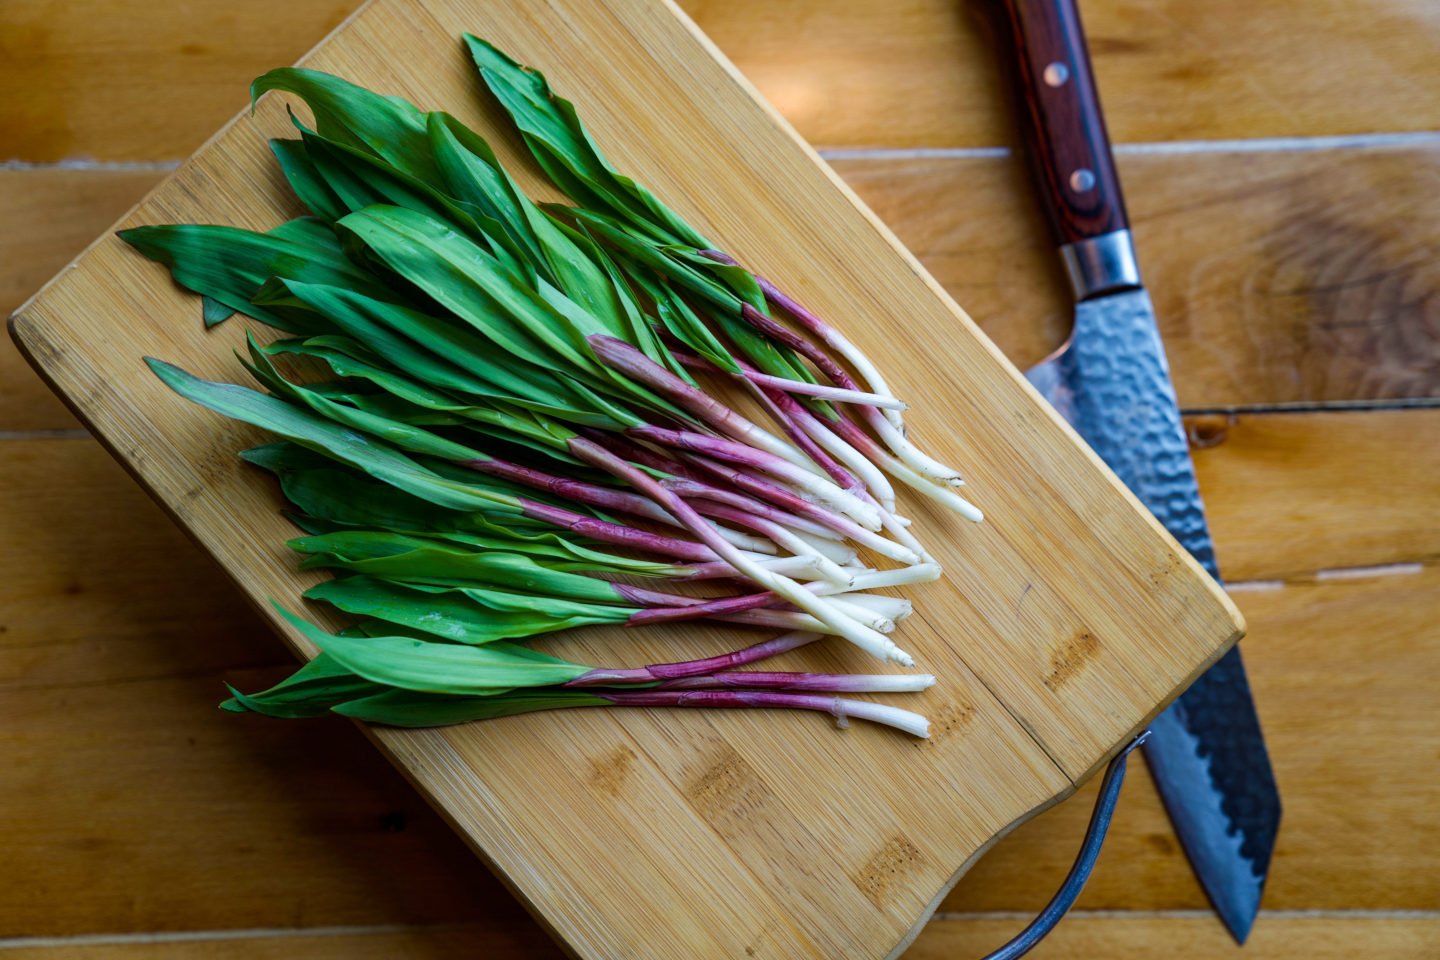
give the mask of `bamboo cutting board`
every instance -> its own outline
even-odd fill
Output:
[[[573,99],[609,154],[725,248],[833,319],[875,359],[913,408],[907,420],[921,443],[962,468],[988,521],[974,526],[907,496],[903,505],[946,570],[946,580],[909,591],[918,608],[896,637],[941,684],[902,703],[931,717],[933,738],[922,742],[860,724],[838,732],[813,715],[574,710],[429,731],[370,730],[373,738],[563,942],[580,957],[860,957],[898,954],[970,861],[1010,827],[1068,794],[1243,632],[1236,609],[1052,413],[919,266],[671,4],[649,0],[558,0],[520,4],[459,0],[374,0],[307,58],[307,64],[460,116],[485,132],[528,189],[544,193],[519,144],[483,95],[458,39],[468,29],[546,71],[560,93]],[[197,299],[173,287],[165,273],[107,234],[15,316],[11,331],[33,364],[179,523],[207,548],[273,623],[266,597],[290,601],[311,582],[282,544],[292,534],[270,481],[234,457],[259,434],[177,399],[143,368],[142,355],[160,356],[210,379],[244,380],[233,351],[244,342],[241,319],[204,332]],[[122,222],[213,222],[267,228],[296,213],[264,142],[292,132],[274,96],[219,134]],[[736,646],[734,633],[689,626],[668,632],[593,631],[546,640],[545,649],[583,662],[637,664],[700,655]],[[874,662],[840,644],[796,654],[776,668],[873,672]],[[937,198],[965,216],[965,197]],[[278,622],[299,653],[314,652]]]

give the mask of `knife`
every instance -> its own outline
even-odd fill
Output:
[[[1142,281],[1075,0],[1004,0],[1003,14],[1018,66],[1023,139],[1077,301],[1073,333],[1061,349],[1026,376],[1213,578],[1220,577],[1152,304]],[[1142,749],[1170,819],[1202,887],[1235,940],[1243,944],[1257,915],[1280,820],[1280,800],[1239,649],[1233,648],[1155,721]]]

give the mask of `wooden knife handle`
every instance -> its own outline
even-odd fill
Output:
[[[1046,212],[1062,247],[1129,227],[1081,23],[1075,0],[1003,0],[1003,14],[1018,71],[1022,137],[1041,191]]]

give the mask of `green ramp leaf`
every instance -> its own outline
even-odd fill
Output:
[[[421,727],[447,725],[471,721],[485,720],[553,709],[611,706],[610,702],[587,692],[563,690],[519,690],[490,697],[449,697],[403,690],[393,690],[334,706],[333,712],[367,722],[399,727]]]
[[[499,689],[549,686],[564,683],[589,672],[590,668],[505,643],[474,646],[427,642],[408,637],[348,637],[332,635],[277,605],[277,609],[294,627],[342,666],[371,681],[405,689],[445,694],[476,695]]]
[[[347,613],[379,619],[460,644],[483,645],[499,640],[517,639],[589,625],[624,622],[634,609],[486,589],[460,589],[396,583],[358,575],[320,583],[305,593],[306,598],[324,601]]]

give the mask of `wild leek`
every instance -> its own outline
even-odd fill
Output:
[[[228,710],[288,718],[314,717],[330,712],[390,725],[429,726],[508,716],[531,711],[584,706],[646,706],[801,709],[831,714],[840,724],[852,716],[895,727],[920,737],[928,736],[928,723],[918,714],[890,706],[835,697],[835,693],[916,692],[930,687],[935,678],[924,675],[839,675],[804,673],[730,672],[713,668],[751,662],[809,643],[814,634],[795,633],[724,657],[638,668],[592,668],[499,641],[477,646],[434,642],[412,636],[356,631],[332,635],[281,608],[279,612],[322,650],[320,654],[279,685],[249,696],[231,688],[232,698],[221,705]]]
[[[282,172],[308,214],[264,233],[210,225],[146,226],[121,236],[201,297],[207,326],[241,313],[283,334],[270,344],[251,337],[243,364],[266,392],[202,380],[157,359],[150,368],[180,395],[280,439],[243,455],[276,475],[305,535],[291,546],[337,577],[306,593],[370,624],[356,637],[311,634],[328,658],[267,693],[233,699],[230,708],[259,709],[323,689],[324,709],[391,722],[441,722],[589,702],[816,708],[815,694],[907,689],[907,681],[717,672],[673,686],[577,694],[583,673],[505,642],[590,624],[644,625],[702,619],[839,636],[884,660],[913,662],[888,636],[911,603],[868,591],[934,580],[941,573],[896,505],[889,475],[976,521],[981,514],[956,492],[958,473],[921,452],[903,432],[904,407],[869,360],[833,327],[728,257],[643,186],[610,166],[569,102],[555,95],[544,78],[474,36],[465,38],[484,83],[513,119],[541,170],[575,205],[536,205],[520,189],[483,138],[455,119],[314,71],[286,68],[259,77],[251,92],[288,91],[310,107],[313,129],[292,116],[299,138],[271,142]],[[726,382],[749,393],[774,424],[772,430],[724,401]],[[485,664],[498,657],[547,689],[519,694]],[[741,589],[698,595],[686,585],[728,582]]]

